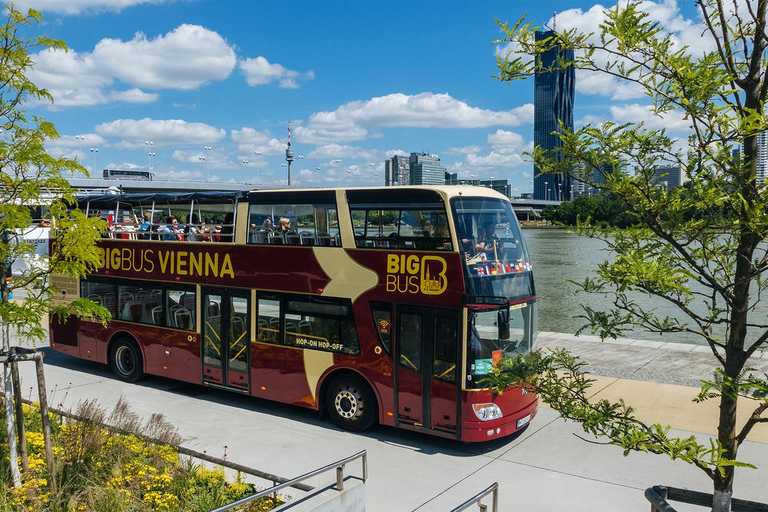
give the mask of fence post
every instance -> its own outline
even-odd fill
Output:
[[[21,386],[17,360],[10,363],[13,388],[15,412],[15,417],[19,442],[20,454],[23,472],[28,472],[28,454],[24,421],[21,392]]]
[[[341,465],[336,468],[336,479],[337,481],[336,484],[338,492],[343,490],[343,475],[344,465]]]
[[[48,467],[49,477],[49,488],[52,494],[56,492],[55,467],[52,446],[48,404],[43,365],[43,353],[38,351],[39,357],[35,358],[36,369],[38,385],[41,420],[43,430],[46,459]]]

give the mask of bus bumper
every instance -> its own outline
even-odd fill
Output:
[[[523,428],[536,416],[538,409],[538,398],[521,410],[497,420],[489,421],[485,422],[481,421],[462,421],[462,427],[461,440],[465,442],[481,442],[499,438],[513,434]]]

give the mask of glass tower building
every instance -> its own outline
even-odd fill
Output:
[[[561,141],[554,132],[561,131],[560,122],[568,129],[573,129],[573,108],[575,81],[575,73],[573,65],[561,70],[563,63],[574,61],[573,50],[562,50],[557,45],[549,51],[537,57],[540,71],[536,72],[534,79],[535,90],[534,105],[534,145],[546,151],[561,146]],[[534,173],[533,200],[572,200],[572,179],[564,174],[542,174],[540,169],[536,166]],[[556,36],[555,31],[536,31],[535,36],[537,42]]]
[[[401,186],[410,184],[410,160],[408,156],[396,155],[385,161],[385,186]]]
[[[445,183],[445,176],[447,169],[441,163],[439,157],[425,153],[411,153],[409,161],[410,171],[410,185],[439,185]]]

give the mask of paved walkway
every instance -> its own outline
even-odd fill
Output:
[[[179,429],[187,447],[216,456],[228,453],[228,460],[286,477],[296,476],[365,449],[369,454],[369,480],[366,486],[367,511],[446,511],[454,507],[497,480],[500,486],[500,510],[592,512],[646,511],[650,508],[643,495],[644,488],[663,484],[710,492],[711,484],[701,471],[683,462],[656,455],[632,453],[626,458],[618,447],[590,443],[579,426],[561,419],[554,411],[544,408],[521,434],[483,444],[466,444],[381,426],[359,435],[342,431],[312,411],[155,377],[131,385],[118,381],[106,367],[60,354],[44,347],[47,385],[54,405],[73,408],[81,400],[94,399],[108,410],[123,396],[141,417],[160,412]],[[712,404],[691,405],[690,400],[698,392],[698,379],[710,377],[715,358],[699,347],[671,345],[650,346],[642,341],[599,342],[592,338],[542,332],[540,347],[564,347],[583,357],[596,379],[596,397],[620,398],[637,407],[638,417],[674,426],[672,434],[687,436],[695,432],[704,442],[713,431]],[[758,465],[758,470],[737,468],[736,496],[768,503],[768,432],[756,428],[740,452],[740,460]],[[33,364],[22,367],[23,389],[35,383]],[[307,483],[315,486],[331,484],[334,474],[314,478]],[[763,372],[768,370],[768,357],[749,362]],[[359,464],[349,464],[346,470],[359,476]],[[702,509],[679,505],[678,510],[695,512]]]
[[[544,332],[539,335],[539,348],[564,348],[577,355],[587,364],[585,370],[594,376],[596,381],[593,385],[595,397],[616,401],[620,398],[636,409],[637,417],[647,422],[656,423],[691,432],[716,435],[718,405],[716,400],[697,404],[692,401],[698,394],[702,379],[712,380],[714,369],[720,365],[708,346],[704,346],[625,339],[600,341],[596,336],[575,336],[559,333]],[[768,350],[760,352],[750,360],[748,366],[755,369],[757,375],[768,373]],[[768,443],[768,424],[756,425],[748,437],[750,441]],[[744,423],[757,404],[750,400],[741,400],[739,406],[739,426]]]

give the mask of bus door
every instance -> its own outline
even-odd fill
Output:
[[[203,349],[203,382],[249,392],[248,372],[250,361],[250,338],[249,329],[250,293],[246,291],[203,288],[201,306]]]
[[[398,419],[400,425],[411,425],[458,436],[460,394],[459,340],[459,314],[455,310],[409,306],[398,306],[397,336],[395,343],[395,358],[397,362],[395,373]]]

